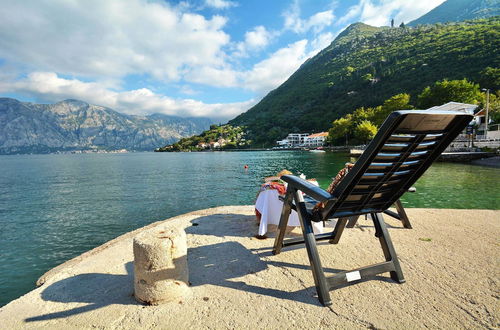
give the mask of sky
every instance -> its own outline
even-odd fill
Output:
[[[13,97],[25,102],[54,103],[66,99],[75,99],[111,108],[119,112],[136,115],[159,113],[184,117],[206,117],[224,122],[247,110],[257,103],[268,93],[279,86],[308,59],[330,44],[339,33],[352,23],[361,22],[375,26],[388,26],[393,17],[396,25],[416,19],[440,4],[445,0],[191,0],[185,1],[139,0],[0,0],[0,97]]]

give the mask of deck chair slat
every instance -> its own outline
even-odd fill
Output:
[[[390,143],[395,142],[407,142],[413,139],[414,139],[415,135],[391,135],[388,139],[387,141]]]

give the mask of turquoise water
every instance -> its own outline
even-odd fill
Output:
[[[195,210],[224,205],[253,204],[258,186],[263,177],[273,175],[285,168],[295,173],[302,172],[317,179],[322,187],[326,188],[331,179],[349,158],[346,154],[332,153],[317,154],[308,152],[271,151],[264,152],[166,153],[32,155],[0,156],[0,306],[32,289],[37,278],[45,272],[61,263],[128,231],[162,219]],[[416,184],[417,192],[404,196],[403,201],[407,207],[465,208],[500,209],[499,181],[500,173],[498,169],[470,165],[437,163]]]

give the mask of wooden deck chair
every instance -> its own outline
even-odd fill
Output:
[[[400,199],[399,199],[392,205],[396,208],[396,212],[393,211],[388,209],[383,212],[384,213],[402,222],[404,228],[411,229],[412,229],[412,226],[405,210]],[[347,223],[346,227],[349,228],[353,228],[357,222],[360,215],[356,215],[356,216],[349,217],[348,223]]]
[[[392,279],[400,283],[405,281],[396,253],[381,214],[397,201],[417,180],[465,127],[472,120],[472,116],[461,112],[418,110],[394,111],[385,121],[372,141],[350,171],[331,194],[320,188],[295,176],[286,175],[281,177],[288,185],[276,238],[273,249],[273,254],[279,254],[283,247],[305,243],[319,300],[324,306],[332,304],[329,292],[336,287],[382,273],[389,272]],[[375,229],[375,235],[379,240],[385,258],[384,262],[349,271],[342,272],[330,277],[325,277],[315,241],[328,240],[333,244],[338,243],[349,217],[370,213]],[[302,229],[303,237],[284,240],[285,231],[292,208],[297,211]],[[312,221],[322,221],[334,218],[338,219],[333,232],[315,235],[312,228]],[[314,212],[305,203],[303,193],[326,204],[323,210]]]

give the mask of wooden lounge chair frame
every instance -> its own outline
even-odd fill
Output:
[[[331,305],[330,291],[341,285],[355,283],[368,277],[387,272],[394,281],[401,283],[405,281],[394,247],[381,214],[398,200],[430,166],[433,162],[468,124],[472,120],[472,116],[462,112],[418,110],[395,111],[389,115],[372,141],[346,176],[331,194],[320,188],[295,176],[286,175],[281,178],[288,184],[278,230],[273,249],[273,254],[279,254],[284,247],[305,243],[319,300],[324,306]],[[327,240],[332,244],[338,243],[349,218],[370,213],[375,229],[375,235],[379,240],[385,258],[384,262],[340,273],[330,277],[325,276],[315,241]],[[297,211],[302,230],[303,237],[284,240],[287,223],[292,209]],[[324,221],[330,219],[338,219],[334,229],[331,233],[314,234],[311,221]],[[308,209],[304,200],[304,194],[326,204],[323,210],[313,212]]]
[[[402,222],[404,228],[408,229],[412,229],[412,226],[405,210],[402,204],[400,199],[398,199],[394,204],[395,209],[396,207],[396,212],[393,211],[388,209],[382,212]],[[353,228],[357,222],[360,215],[356,215],[356,216],[349,217],[348,223],[347,223],[346,227],[349,228]]]

